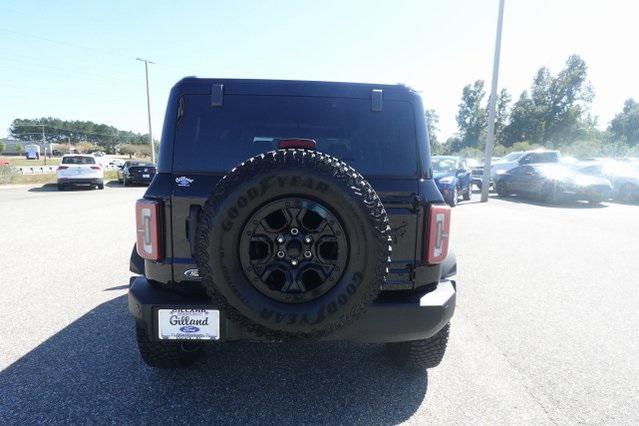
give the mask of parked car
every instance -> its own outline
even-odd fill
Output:
[[[125,160],[117,158],[113,159],[111,159],[108,164],[109,166],[120,167],[124,165],[125,161]]]
[[[466,160],[460,157],[452,156],[434,156],[432,159],[433,176],[437,186],[443,196],[445,201],[452,207],[456,206],[460,195],[465,200],[470,200],[472,195],[471,173]]]
[[[456,270],[455,256],[448,252],[450,212],[433,180],[423,106],[418,93],[406,86],[316,82],[185,78],[173,88],[169,98],[166,117],[156,176],[136,206],[137,242],[131,257],[132,278],[129,289],[129,311],[135,319],[138,346],[142,359],[150,366],[162,368],[190,366],[203,352],[203,345],[229,341],[292,341],[333,340],[386,343],[388,356],[398,363],[426,369],[438,365],[445,353],[457,290],[451,277]]]
[[[104,189],[104,172],[102,166],[100,166],[93,155],[71,154],[73,155],[64,155],[61,159],[56,172],[57,176],[57,184],[58,190],[64,190],[70,187],[76,186],[93,187],[100,189]]]
[[[474,160],[468,159],[467,163],[471,171],[471,185],[475,185],[480,191],[482,187],[484,168],[484,160]]]
[[[612,188],[610,182],[605,178],[588,175],[580,172],[573,167],[561,164],[530,164],[516,167],[502,174],[496,183],[496,191],[499,196],[507,196],[513,194],[540,199],[549,203],[558,203],[568,200],[584,200],[596,205],[610,198]]]
[[[560,159],[560,155],[558,151],[554,151],[539,149],[538,150],[528,151],[519,151],[510,153],[503,157],[502,159],[491,164],[491,185],[494,187],[495,182],[500,178],[502,174],[518,166],[529,164],[548,163],[558,163]]]
[[[154,164],[150,162],[130,160],[124,163],[117,171],[118,181],[120,182],[125,186],[133,184],[144,184],[148,185],[152,180],[156,173],[156,168]]]
[[[623,162],[611,160],[600,160],[596,161],[586,161],[579,163],[578,167],[580,172],[588,175],[608,178],[612,185],[612,196],[615,200],[626,203],[634,203],[639,202],[639,163],[628,161]]]

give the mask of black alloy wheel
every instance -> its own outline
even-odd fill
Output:
[[[306,302],[318,298],[330,290],[340,278],[348,259],[349,247],[348,240],[340,221],[329,209],[317,202],[303,198],[285,198],[267,204],[256,211],[250,218],[244,228],[239,247],[239,255],[245,274],[254,287],[263,294],[274,300],[289,303],[297,303]]]

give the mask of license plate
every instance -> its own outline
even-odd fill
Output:
[[[164,340],[219,340],[219,311],[208,309],[158,309],[158,323],[159,339]]]
[[[150,175],[148,174],[143,174],[142,177],[145,178],[150,178]]]

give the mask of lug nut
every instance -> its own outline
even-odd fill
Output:
[[[310,243],[312,242],[312,238],[310,236],[306,236],[304,239],[304,240],[306,243]]]
[[[281,235],[280,234],[277,238],[277,242],[281,244],[285,242],[283,241],[285,241],[283,236]]]
[[[308,250],[304,252],[304,257],[307,258],[311,258],[312,256],[312,255],[311,251]]]
[[[297,228],[291,228],[290,232],[292,236],[298,235],[299,231]]]
[[[291,261],[291,265],[293,266],[297,266],[298,262],[296,259],[292,259]]]
[[[285,256],[285,252],[283,250],[279,250],[277,253],[277,257],[280,258],[284,258]]]

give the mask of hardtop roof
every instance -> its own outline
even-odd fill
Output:
[[[378,89],[383,91],[383,99],[388,100],[405,100],[417,96],[417,92],[409,87],[401,84],[390,85],[384,84],[336,82],[291,80],[241,79],[224,79],[187,77],[176,83],[172,90],[183,94],[200,94],[204,95],[211,94],[212,84],[222,84],[224,95],[270,95],[293,96],[319,96],[366,99],[370,97],[371,90]]]

